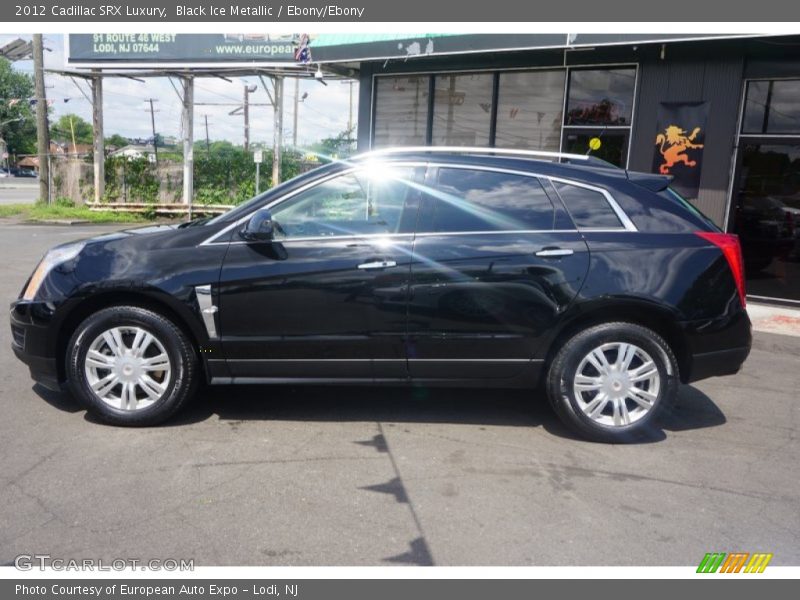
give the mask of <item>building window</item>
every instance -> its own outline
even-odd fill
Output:
[[[563,139],[563,151],[575,154],[586,154],[590,150],[589,154],[617,166],[623,167],[626,165],[629,134],[627,129],[617,129],[609,130],[586,128],[565,128]],[[599,138],[601,146],[595,150],[590,147],[590,141],[595,138]]]
[[[490,146],[490,137],[494,75],[490,73],[475,74],[441,75],[435,76],[435,86],[432,137],[432,145],[459,146]]]
[[[800,95],[800,80],[778,80],[776,81],[752,81],[747,84],[745,107],[742,129],[742,133],[749,134],[800,134],[800,103],[798,99]]]
[[[413,145],[497,147],[566,152],[593,155],[621,167],[626,167],[635,93],[636,67],[601,68],[568,67],[526,71],[511,71],[452,74],[448,73],[414,76],[380,76],[376,78],[373,135],[373,147]],[[428,97],[432,86],[433,98]]]
[[[566,73],[563,69],[554,71],[508,72],[499,74],[499,86],[495,146],[500,147],[555,151],[559,150],[563,112],[564,89]]]
[[[626,167],[633,110],[636,70],[632,67],[611,69],[570,69],[567,103],[561,149],[565,152],[593,155],[619,167]]]
[[[631,126],[634,96],[635,78],[636,73],[634,68],[594,70],[575,69],[570,71],[569,89],[565,125],[590,126]]]
[[[406,76],[402,77],[377,77],[373,147],[380,147],[410,145],[425,145],[427,136],[429,81],[428,76]]]

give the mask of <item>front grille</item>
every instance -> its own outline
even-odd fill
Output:
[[[12,334],[12,343],[20,349],[24,349],[25,343],[25,332],[24,328],[13,325],[11,326]]]

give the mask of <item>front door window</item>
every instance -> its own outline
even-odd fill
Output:
[[[401,233],[405,231],[409,225],[403,221],[403,212],[406,204],[415,194],[413,185],[414,169],[410,167],[374,167],[341,174],[300,193],[275,207],[272,212],[278,239]]]

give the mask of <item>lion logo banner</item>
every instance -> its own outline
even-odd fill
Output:
[[[672,175],[674,178],[672,186],[686,198],[696,199],[699,191],[701,177],[703,150],[705,146],[705,131],[708,112],[708,102],[678,103],[665,103],[660,104],[658,115],[658,127],[655,139],[655,148],[652,171],[657,173]]]

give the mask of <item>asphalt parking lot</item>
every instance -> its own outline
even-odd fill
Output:
[[[32,203],[36,201],[39,195],[39,181],[35,178],[6,177],[7,178],[0,178],[0,205],[18,203]]]
[[[189,409],[164,427],[134,430],[98,425],[66,394],[52,393],[32,384],[26,369],[13,356],[6,322],[0,325],[0,564],[11,564],[16,554],[37,553],[62,558],[193,558],[198,565],[696,565],[707,551],[772,552],[774,565],[800,565],[800,422],[797,395],[800,388],[800,338],[757,332],[753,351],[741,374],[681,387],[679,404],[644,443],[624,446],[600,445],[577,440],[562,427],[542,397],[532,392],[352,388],[232,387],[207,389]],[[0,224],[0,300],[9,305],[47,246],[114,228],[85,226],[64,227]]]

